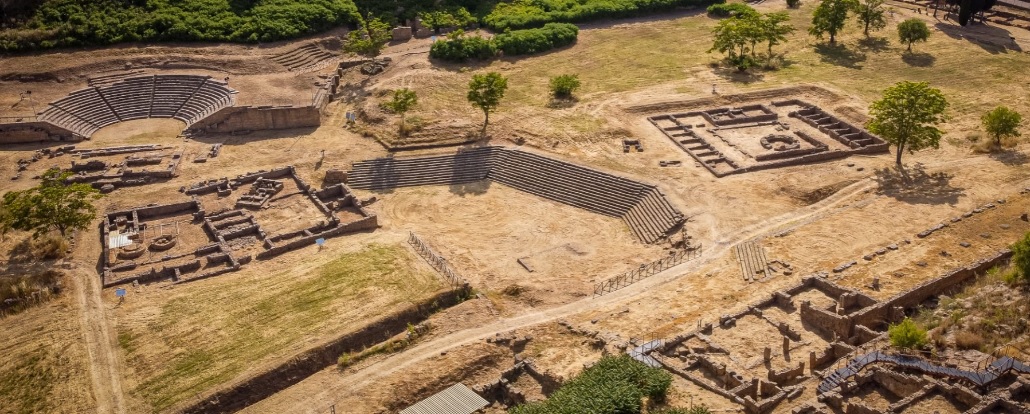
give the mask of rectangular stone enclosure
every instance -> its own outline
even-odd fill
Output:
[[[853,154],[875,154],[888,152],[888,144],[882,139],[815,106],[799,100],[772,101],[770,105],[758,104],[652,116],[647,119],[683,150],[717,177],[753,171],[783,167],[844,158]]]
[[[225,178],[203,181],[181,189],[191,200],[167,205],[155,205],[108,213],[101,226],[103,280],[105,287],[126,283],[147,282],[164,279],[180,282],[201,279],[238,270],[253,259],[263,260],[347,233],[373,230],[378,227],[377,217],[366,209],[346,185],[338,184],[315,190],[298,176],[291,165],[283,168],[240,175],[232,179]]]

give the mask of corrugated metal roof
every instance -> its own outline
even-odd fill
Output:
[[[401,411],[400,414],[471,414],[487,406],[490,403],[463,384],[458,383]]]

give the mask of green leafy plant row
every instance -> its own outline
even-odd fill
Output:
[[[0,51],[19,51],[45,48],[112,44],[135,41],[209,41],[266,42],[292,38],[320,32],[357,21],[358,11],[352,0],[143,0],[131,1],[109,0],[50,0],[43,3],[17,28],[0,31]]]
[[[501,32],[506,30],[539,27],[551,22],[580,22],[605,18],[613,18],[633,16],[681,7],[692,7],[724,2],[726,0],[515,0],[511,2],[497,4],[483,19],[484,24],[494,30]]]
[[[540,28],[509,31],[488,39],[477,35],[469,36],[459,29],[448,36],[446,40],[435,42],[430,48],[430,57],[443,60],[457,62],[463,62],[471,59],[484,60],[492,58],[500,51],[508,56],[538,53],[572,44],[576,41],[578,34],[578,29],[575,25],[567,23],[549,23]]]

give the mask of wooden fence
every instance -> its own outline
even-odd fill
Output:
[[[408,243],[414,248],[417,253],[421,256],[453,286],[460,286],[468,283],[466,280],[455,272],[449,265],[446,260],[412,232],[409,232]]]
[[[676,251],[665,257],[647,264],[642,264],[636,269],[608,279],[598,283],[595,285],[593,295],[595,297],[618,290],[631,284],[682,263],[696,258],[701,256],[702,250],[699,246],[697,249]]]

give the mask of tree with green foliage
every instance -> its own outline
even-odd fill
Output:
[[[940,90],[930,87],[927,82],[916,82],[902,81],[885,90],[882,98],[871,105],[869,111],[872,118],[866,125],[870,132],[879,135],[897,148],[896,162],[900,167],[903,150],[912,152],[926,148],[938,148],[943,132],[935,126],[945,121],[944,113],[948,106],[948,102]]]
[[[897,324],[891,324],[888,328],[888,335],[892,346],[903,349],[918,350],[927,344],[927,334],[926,330],[921,328],[912,320],[906,317],[903,321]]]
[[[795,29],[792,25],[788,24],[790,17],[786,12],[774,12],[763,15],[760,21],[762,38],[767,44],[767,61],[771,61],[773,54],[772,47],[786,41],[786,35],[793,33]]]
[[[870,30],[878,30],[886,27],[887,21],[885,17],[885,11],[883,7],[884,0],[861,0],[854,3],[854,12],[859,22],[863,27],[863,32],[867,39],[870,35]]]
[[[15,8],[20,14],[4,20],[4,27],[0,29],[0,51],[10,52],[61,47],[77,47],[141,41],[150,42],[168,41],[269,42],[312,34],[356,22],[360,18],[353,0],[70,0],[33,1],[16,1]]]
[[[741,15],[720,21],[713,30],[713,46],[708,52],[716,51],[726,54],[726,61],[742,72],[755,65],[754,52],[754,46],[761,38],[763,31],[760,22],[760,18],[755,15]]]
[[[565,74],[553,77],[550,79],[549,86],[553,97],[557,99],[568,99],[572,97],[573,92],[581,86],[581,84],[577,74]]]
[[[924,21],[918,18],[911,18],[901,22],[898,26],[898,34],[901,42],[907,44],[907,51],[911,52],[912,43],[919,41],[926,42],[930,35],[929,29]]]
[[[847,17],[849,11],[855,9],[856,0],[822,0],[813,13],[812,25],[808,32],[820,40],[824,34],[829,34],[829,44],[835,44],[837,33],[844,27]]]
[[[994,143],[996,147],[1001,147],[1003,138],[1014,137],[1020,136],[1019,128],[1021,124],[1021,114],[1004,106],[999,106],[994,109],[984,114],[981,118],[982,124],[986,132],[994,139]]]
[[[408,88],[400,88],[402,89],[395,90],[391,100],[384,103],[385,107],[401,116],[400,123],[400,130],[404,130],[405,119],[404,117],[405,113],[417,105],[418,101],[416,93]]]
[[[496,110],[507,89],[507,78],[496,72],[490,72],[486,74],[475,74],[469,84],[469,90],[467,94],[467,100],[475,107],[480,109],[484,112],[485,118],[482,133],[485,134],[489,120],[489,114]]]
[[[616,414],[640,413],[643,408],[643,401],[645,397],[652,403],[663,403],[672,381],[671,375],[662,369],[650,367],[624,354],[616,356],[606,356],[574,378],[564,384],[544,401],[528,403],[511,409],[511,414],[544,414],[567,413]]]
[[[440,29],[451,27],[464,28],[477,20],[468,10],[462,7],[417,13],[422,25],[439,33]]]
[[[1010,247],[1013,253],[1011,263],[1018,277],[1024,281],[1030,281],[1030,232],[1028,232],[1018,241]]]
[[[369,58],[374,58],[379,56],[392,37],[389,24],[381,20],[377,17],[369,17],[361,20],[359,29],[349,33],[346,43],[344,45],[344,51],[350,53]]]
[[[91,202],[102,197],[99,191],[84,183],[66,183],[66,179],[73,175],[71,171],[63,172],[59,169],[54,168],[47,171],[41,176],[42,180],[38,186],[25,191],[12,191],[5,194],[0,202],[0,218],[3,222],[0,227],[29,231],[33,231],[36,238],[52,230],[58,230],[62,236],[66,236],[69,230],[86,228],[96,217],[96,209]]]

